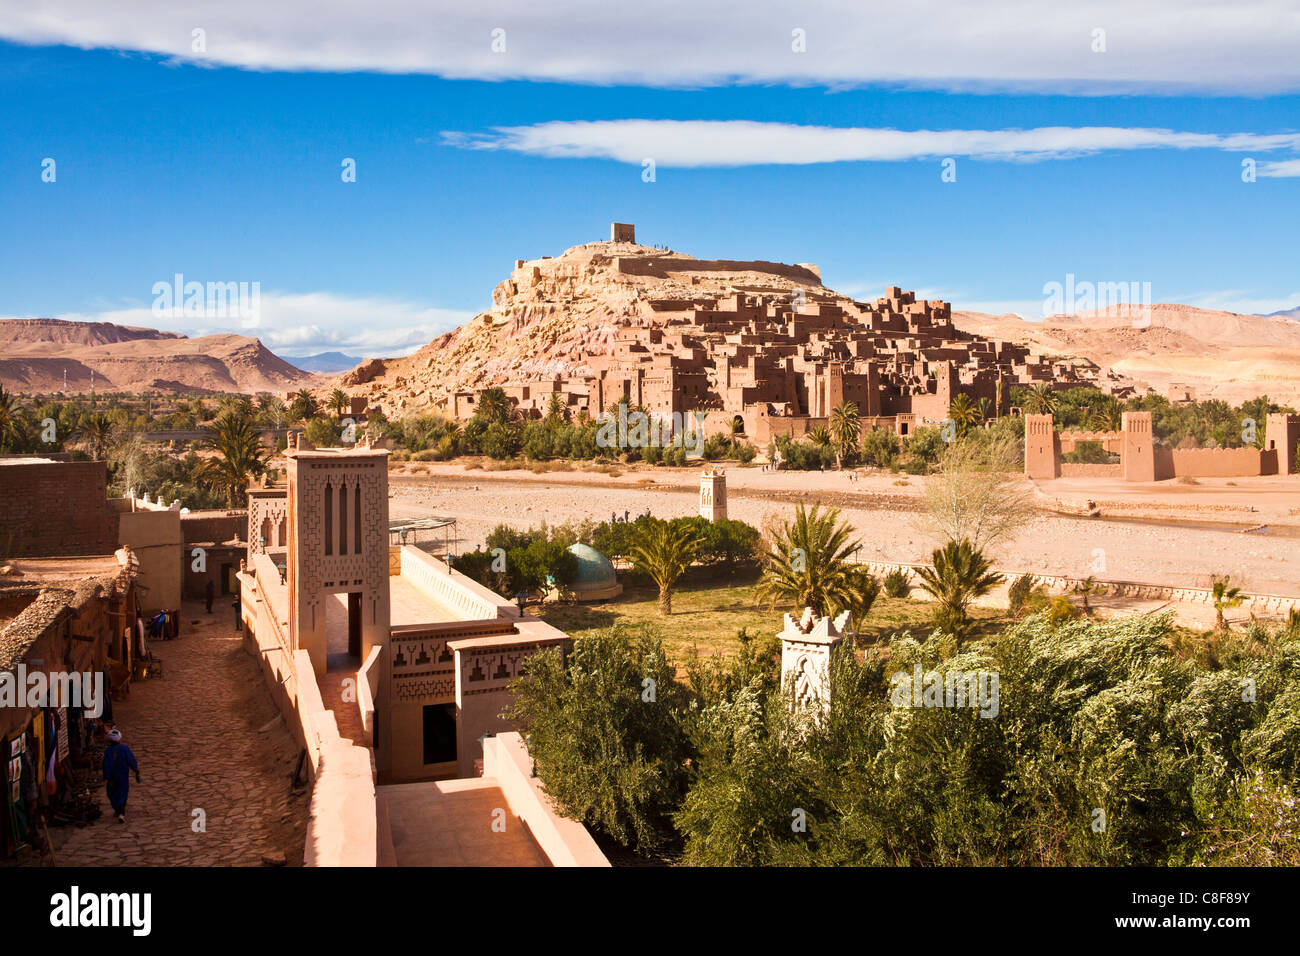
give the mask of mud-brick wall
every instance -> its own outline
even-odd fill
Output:
[[[118,548],[117,517],[108,504],[105,462],[38,462],[16,463],[0,461],[0,543],[18,557],[40,557],[112,554]]]
[[[1184,477],[1244,477],[1277,474],[1277,451],[1264,451],[1251,447],[1231,449],[1157,449],[1157,478]]]

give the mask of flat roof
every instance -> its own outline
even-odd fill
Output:
[[[19,574],[0,577],[0,585],[10,585],[30,583],[47,585],[83,581],[108,575],[116,575],[122,567],[114,555],[98,556],[79,556],[36,558],[18,558],[8,562]]]
[[[450,608],[408,579],[400,575],[391,575],[389,579],[390,605],[390,625],[401,626],[464,621],[464,616]]]

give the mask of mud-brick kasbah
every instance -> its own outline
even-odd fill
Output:
[[[798,439],[828,422],[834,408],[854,402],[865,428],[888,428],[904,439],[920,426],[942,422],[958,393],[987,404],[990,415],[1008,414],[1012,384],[1090,384],[1121,398],[1133,393],[1133,383],[1110,372],[1034,354],[1027,346],[966,333],[954,326],[949,302],[918,299],[896,286],[874,301],[858,301],[824,287],[818,265],[705,259],[637,243],[634,224],[612,223],[610,240],[575,246],[559,256],[517,261],[511,275],[493,290],[493,308],[406,359],[367,361],[342,379],[343,386],[392,418],[431,407],[462,421],[473,417],[485,388],[502,387],[520,417],[541,418],[557,403],[569,418],[599,417],[625,402],[660,417],[700,415],[704,434],[742,435],[759,449],[780,435]]]

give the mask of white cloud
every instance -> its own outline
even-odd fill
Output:
[[[406,0],[230,0],[178,3],[173,0],[135,0],[127,8],[99,0],[46,0],[0,7],[0,36],[18,41],[152,52],[181,60],[256,69],[424,73],[453,78],[545,80],[666,86],[718,85],[735,82],[843,85],[881,83],[948,89],[1035,89],[1071,92],[1275,92],[1300,90],[1295,48],[1300,29],[1300,7],[1289,0],[1094,0],[1087,3],[1045,3],[1040,0],[987,0],[979,3],[927,0],[867,5],[854,0],[749,0],[745,4],[665,0],[639,6],[598,0],[497,0],[489,6]],[[492,50],[492,30],[505,30],[505,52]],[[793,31],[803,30],[806,52],[794,52]],[[195,29],[204,29],[205,50],[195,51]],[[1104,30],[1104,52],[1098,52],[1097,30]]]
[[[1257,176],[1271,178],[1291,178],[1300,177],[1300,158],[1281,161],[1264,163],[1259,166]]]
[[[1261,297],[1246,290],[1218,290],[1214,291],[1193,293],[1171,300],[1203,309],[1231,312],[1246,315],[1264,315],[1291,310],[1300,302],[1300,291],[1277,297]]]
[[[630,119],[599,121],[556,121],[516,127],[499,127],[485,134],[443,133],[444,142],[462,148],[512,151],[549,158],[602,158],[640,165],[647,158],[664,167],[722,167],[769,164],[804,164],[851,161],[895,161],[952,157],[1025,162],[1072,157],[1105,151],[1156,149],[1215,149],[1231,151],[1263,151],[1300,148],[1300,134],[1196,133],[1146,128],[1104,127],[1053,127],[993,130],[910,130],[808,126],[740,120],[711,121]]]
[[[179,332],[192,337],[227,333],[259,337],[268,348],[287,357],[310,355],[326,351],[342,351],[351,355],[384,357],[407,354],[423,346],[437,336],[470,320],[475,313],[424,307],[413,303],[374,297],[353,297],[324,292],[301,294],[261,292],[256,315],[250,318],[213,316],[157,315],[149,305],[135,305],[89,313],[72,313],[55,316],[67,320],[108,322],[120,325],[147,327]]]

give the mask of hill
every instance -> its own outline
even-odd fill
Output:
[[[890,385],[899,393],[927,389],[911,362],[921,341],[938,349],[944,338],[972,339],[950,328],[946,302],[920,302],[894,288],[889,302],[863,303],[823,286],[817,266],[756,260],[698,259],[687,254],[638,244],[629,238],[576,245],[555,257],[516,261],[511,274],[492,292],[493,307],[407,357],[369,360],[338,380],[339,385],[367,398],[391,417],[432,409],[453,410],[456,394],[495,385],[564,380],[570,395],[597,408],[604,390],[623,388],[638,368],[660,388],[676,389],[704,407],[720,407],[724,392],[738,393],[742,373],[771,382],[778,374],[785,384],[771,386],[764,394],[783,396],[746,399],[752,403],[794,403],[794,372],[780,374],[768,366],[798,352],[799,361],[844,360],[864,365],[869,355],[889,353]],[[959,363],[969,358],[965,342],[949,351]],[[669,352],[683,359],[679,366],[664,360]],[[852,330],[865,340],[850,345]]]
[[[289,357],[285,359],[297,368],[314,373],[339,373],[353,369],[362,360],[357,357],[336,351],[331,351],[308,356]]]
[[[1246,315],[1175,304],[1151,305],[1149,326],[1136,327],[1132,317],[1096,312],[1051,316],[1037,323],[1012,315],[997,316],[953,310],[953,324],[967,332],[1020,343],[1047,354],[1082,358],[1162,393],[1173,383],[1191,386],[1199,399],[1216,398],[1234,404],[1264,394],[1281,403],[1300,406],[1300,323],[1284,317]]]
[[[22,394],[46,393],[64,390],[81,393],[90,390],[143,391],[283,392],[318,383],[315,377],[276,356],[257,339],[230,333],[190,338],[181,334],[151,329],[53,319],[0,319],[0,381],[11,391]]]

